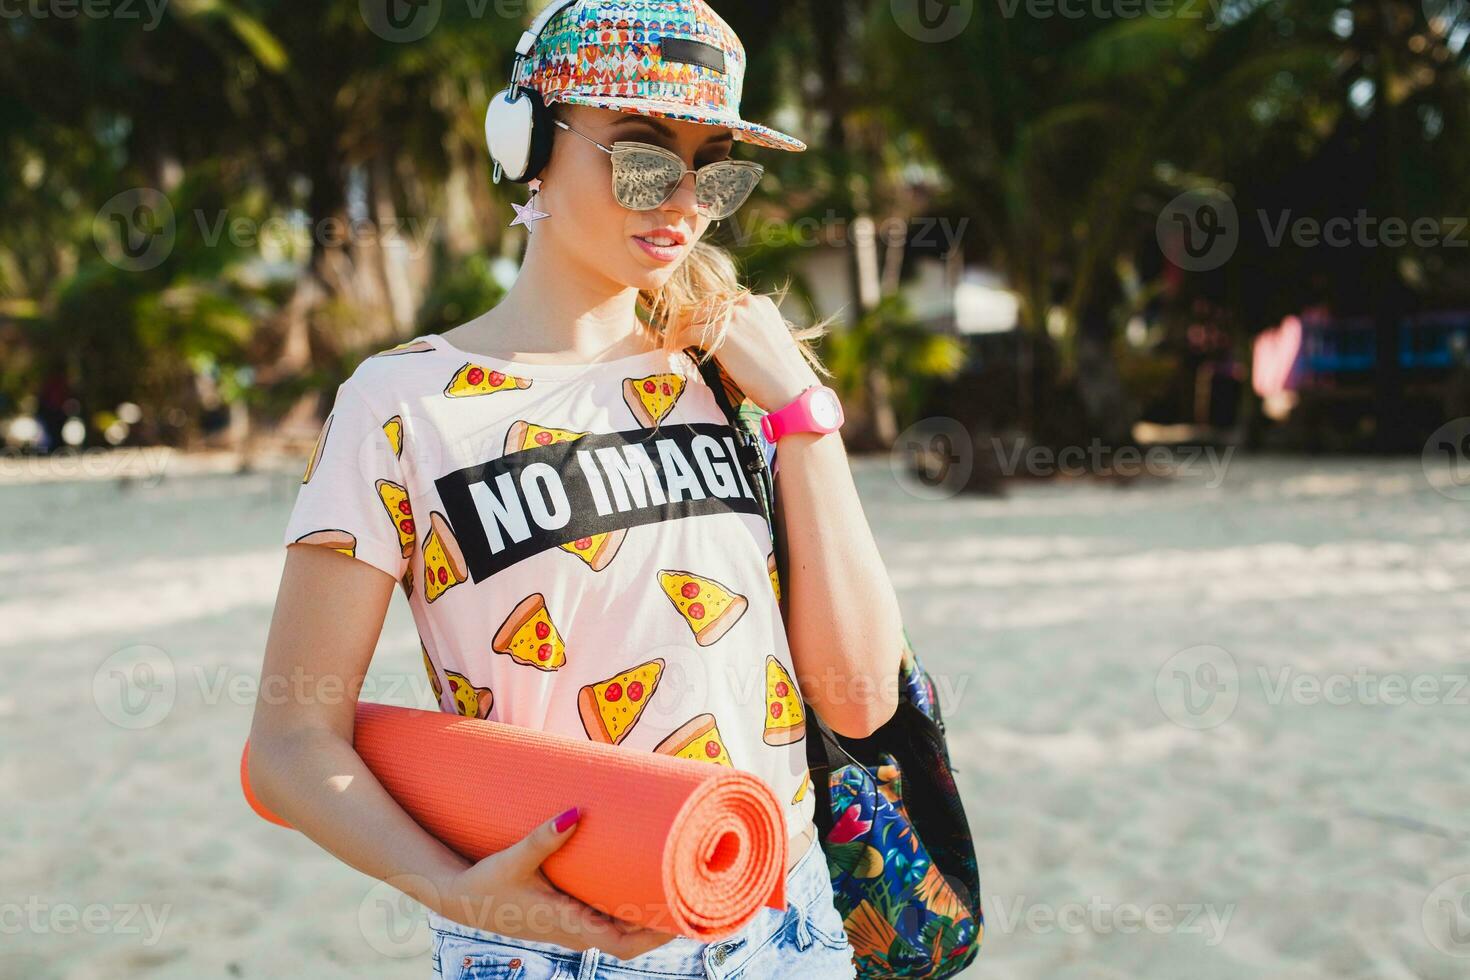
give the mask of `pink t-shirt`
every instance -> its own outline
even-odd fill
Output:
[[[732,431],[691,357],[649,352],[591,365],[521,363],[465,353],[437,335],[425,335],[365,359],[337,391],[289,519],[283,541],[333,547],[399,579],[416,622],[430,679],[442,710],[739,768],[761,776],[786,806],[787,827],[805,827],[814,807],[805,751],[806,721],[780,611],[771,537],[747,474],[737,465]]]

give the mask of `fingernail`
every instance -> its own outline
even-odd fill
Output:
[[[556,817],[554,824],[554,830],[560,834],[576,823],[579,818],[579,809],[575,806],[568,809]]]

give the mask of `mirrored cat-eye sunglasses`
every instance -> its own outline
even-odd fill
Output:
[[[696,210],[714,220],[727,218],[740,208],[752,193],[764,174],[763,165],[743,160],[724,160],[711,163],[692,171],[686,169],[682,158],[664,147],[639,142],[619,141],[609,147],[574,129],[561,120],[555,120],[557,126],[587,141],[610,155],[612,163],[612,181],[614,197],[620,205],[631,210],[644,211],[657,209],[673,197],[686,174],[695,173]]]

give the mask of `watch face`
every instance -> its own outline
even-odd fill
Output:
[[[834,393],[828,389],[823,389],[815,392],[809,403],[809,407],[813,420],[825,429],[835,429],[838,425],[840,414],[840,407]]]

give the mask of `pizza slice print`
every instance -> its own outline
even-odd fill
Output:
[[[539,446],[544,446],[576,440],[588,434],[584,431],[578,431],[542,426],[519,419],[511,425],[508,431],[504,451],[506,455]]]
[[[466,676],[446,669],[445,674],[450,690],[454,697],[457,712],[464,717],[484,719],[488,718],[493,704],[493,692],[488,688],[475,687]]]
[[[652,751],[697,761],[707,761],[734,768],[726,747],[718,730],[715,718],[712,714],[703,713],[687,721],[658,744]]]
[[[716,580],[681,570],[659,570],[658,577],[660,586],[693,631],[696,641],[702,646],[708,646],[719,640],[742,616],[748,605],[747,599]]]
[[[497,653],[508,655],[517,662],[546,671],[556,671],[566,663],[565,644],[548,611],[542,593],[533,593],[519,602],[498,629],[492,641],[492,649]]]
[[[436,510],[430,513],[430,530],[423,544],[423,556],[425,571],[425,598],[430,603],[434,602],[450,589],[467,580],[467,567],[462,552],[446,518]]]
[[[785,745],[799,740],[805,736],[805,716],[801,699],[788,672],[773,655],[768,655],[766,663],[766,713],[763,740],[768,745]]]
[[[403,343],[372,355],[374,357],[380,357],[415,353],[433,351],[433,346],[430,342],[422,340],[415,340]]]
[[[605,680],[584,686],[579,691],[578,706],[581,719],[588,737],[595,741],[618,745],[638,721],[656,689],[665,665],[663,658],[656,658]]]
[[[779,603],[781,596],[780,583],[774,550],[768,556],[767,564],[768,574],[776,600]]]
[[[601,571],[612,561],[626,536],[627,529],[617,529],[613,531],[596,533],[559,545],[561,549],[582,559],[594,571]]]
[[[415,543],[415,525],[408,493],[405,487],[384,479],[378,479],[375,485],[379,496],[397,532],[403,557],[408,558],[412,555]]]
[[[322,457],[334,415],[329,415],[321,427],[312,455],[309,460],[301,482],[304,486],[310,481]]]
[[[545,426],[519,419],[509,427],[504,451],[506,455],[535,447],[574,441],[587,435],[587,431],[578,431]],[[595,571],[599,571],[607,565],[615,555],[622,542],[625,532],[621,530],[599,533],[559,545],[561,549],[582,559]]]
[[[426,646],[421,642],[421,650],[423,657],[424,666],[429,677],[436,701],[442,701],[443,687],[438,674],[427,652]]]
[[[528,388],[533,384],[530,379],[513,376],[500,371],[483,367],[470,362],[463,365],[455,374],[445,388],[443,394],[450,398],[486,395],[502,391]]]
[[[401,458],[403,443],[403,425],[401,416],[395,415],[383,424],[382,428],[394,452],[395,458]]]
[[[308,533],[296,539],[296,543],[300,543],[327,547],[351,557],[355,557],[356,539],[354,535],[346,531],[338,529],[326,529]]]
[[[635,419],[644,427],[654,427],[671,411],[685,387],[685,379],[677,373],[658,373],[652,375],[624,380],[624,399]]]
[[[814,788],[811,777],[809,768],[803,776],[801,784],[790,802],[793,804],[799,803],[806,795],[809,789]]]

